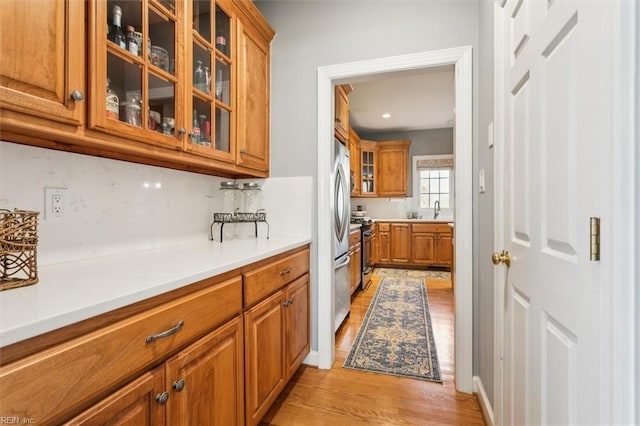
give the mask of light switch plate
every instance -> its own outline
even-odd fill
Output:
[[[485,172],[483,168],[479,173],[479,193],[485,193]]]

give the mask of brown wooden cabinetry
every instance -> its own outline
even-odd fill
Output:
[[[335,87],[335,98],[334,121],[335,119],[334,131],[335,137],[339,139],[343,144],[348,144],[349,130],[349,103],[347,95],[351,90],[351,86],[347,85],[339,85]]]
[[[245,296],[245,305],[247,309],[244,315],[245,337],[245,368],[246,380],[245,393],[246,425],[257,425],[308,353],[310,348],[309,313],[309,251],[305,250],[280,260],[244,273],[245,279]],[[255,300],[262,300],[255,305]]]
[[[221,0],[199,1],[174,0],[123,2],[112,0],[67,1],[51,0],[36,8],[28,8],[13,0],[0,9],[0,17],[6,37],[2,39],[3,62],[0,71],[0,106],[3,110],[0,120],[5,140],[211,174],[266,177],[269,170],[269,86],[270,42],[275,34],[251,1],[244,0]],[[116,43],[107,31],[115,16],[121,14],[122,31],[133,25],[139,42],[134,50]],[[31,28],[27,35],[20,28]]]
[[[437,266],[452,267],[453,261],[452,229],[447,223],[432,223],[424,222],[420,223],[397,222],[393,223],[378,223],[379,242],[378,247],[378,256],[374,263],[382,264],[418,266]]]
[[[359,170],[360,184],[360,196],[365,197],[373,197],[377,195],[377,150],[378,144],[372,141],[360,140],[360,166]]]
[[[379,223],[377,227],[378,227],[378,240],[377,261],[381,263],[389,263],[391,258],[390,249],[390,223]]]
[[[167,404],[167,425],[189,425],[196,424],[219,425],[235,425],[240,426],[244,424],[244,396],[243,333],[241,317],[237,317],[198,341],[165,362],[166,374],[166,388],[170,394]]]
[[[409,141],[386,141],[378,143],[377,156],[377,177],[377,196],[383,197],[408,196],[408,153]]]
[[[239,20],[238,25],[238,68],[237,161],[238,165],[267,173],[269,169],[269,140],[270,128],[269,124],[270,80],[270,42],[273,37],[273,33],[265,30],[266,20],[262,26],[248,25]]]
[[[351,176],[353,184],[351,194],[353,196],[359,196],[361,191],[361,175],[360,164],[361,160],[360,153],[360,139],[358,135],[353,128],[349,127],[349,140],[350,162],[350,168]]]
[[[349,237],[350,245],[350,293],[353,294],[362,281],[362,252],[361,231],[359,227],[350,232],[350,239]]]
[[[0,105],[2,109],[2,127],[9,123],[18,124],[31,121],[33,116],[45,119],[36,123],[49,123],[53,127],[64,128],[63,124],[70,125],[65,131],[74,132],[83,122],[87,95],[85,89],[85,73],[84,24],[85,2],[81,1],[54,0],[33,4],[29,7],[21,0],[2,1],[0,9],[0,25],[2,32],[0,39],[0,49],[2,56],[0,63]],[[21,113],[25,116],[7,114],[8,111]]]
[[[117,425],[128,424],[144,426],[161,426],[165,424],[165,408],[158,401],[159,396],[165,391],[165,376],[163,367],[159,367],[144,374],[71,420],[65,425],[83,426],[104,425],[108,424]]]
[[[359,161],[357,177],[359,186],[359,197],[399,197],[408,195],[408,161],[410,141],[390,141],[376,142],[359,139]]]
[[[410,234],[411,230],[409,224],[405,223],[392,223],[390,226],[390,260],[392,263],[401,264],[409,263],[410,257],[410,249],[411,245]]]
[[[256,424],[309,352],[309,248],[304,247],[192,285],[53,332],[54,337],[44,335],[10,346],[8,357],[0,360],[0,389],[12,389],[2,394],[2,407],[10,409],[12,415],[37,419],[38,424],[67,424],[100,425],[105,424],[176,425],[180,424],[235,425]]]
[[[159,367],[143,375],[70,421],[70,425],[134,424],[138,425],[191,424],[224,425],[244,425],[243,394],[244,385],[243,376],[243,344],[241,319],[237,317],[180,352]]]

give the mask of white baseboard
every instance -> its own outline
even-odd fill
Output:
[[[480,406],[482,413],[484,419],[487,426],[494,426],[494,415],[492,407],[489,401],[481,380],[479,376],[473,376],[473,391],[476,396]]]
[[[310,352],[307,356],[303,361],[303,364],[314,366],[318,367],[319,361],[319,356],[318,351],[310,351]]]

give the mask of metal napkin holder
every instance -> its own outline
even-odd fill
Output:
[[[213,228],[215,224],[220,224],[220,242],[223,242],[223,229],[225,224],[230,223],[254,223],[255,235],[256,239],[258,236],[258,223],[261,222],[266,224],[267,228],[267,239],[269,239],[269,225],[266,219],[266,213],[263,209],[256,212],[239,212],[237,211],[233,213],[213,213],[213,221],[210,228],[210,240],[214,240],[213,233]]]

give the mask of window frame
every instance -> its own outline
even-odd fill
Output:
[[[445,154],[441,155],[414,155],[412,158],[412,194],[414,202],[414,210],[418,212],[425,218],[433,217],[434,212],[434,208],[420,208],[420,170],[424,170],[424,168],[420,169],[418,167],[418,162],[425,160],[441,160],[443,159],[454,160],[454,154]],[[455,207],[455,168],[453,164],[451,167],[445,167],[450,170],[449,185],[449,208],[441,208],[440,210],[439,217],[453,218]],[[444,167],[435,167],[432,169],[440,169]]]

